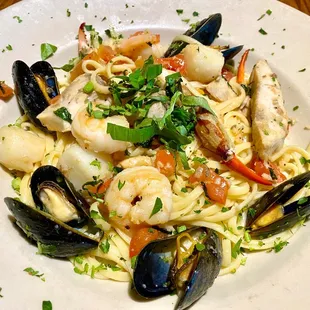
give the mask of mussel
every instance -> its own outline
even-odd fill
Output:
[[[17,101],[24,112],[29,118],[31,122],[43,129],[46,129],[37,118],[37,115],[47,108],[51,99],[59,95],[59,91],[55,73],[51,65],[44,61],[37,62],[29,68],[23,61],[19,60],[14,62],[12,69],[12,74],[15,87],[15,93],[17,97]]]
[[[267,238],[268,237],[282,232],[291,228],[299,222],[300,222],[310,215],[310,196],[300,198],[300,199],[289,204],[284,204],[289,200],[309,182],[310,178],[310,171],[309,171],[292,178],[282,183],[268,192],[250,206],[247,216],[246,228],[249,232],[252,238],[257,239]]]
[[[186,309],[196,301],[202,297],[212,285],[219,273],[222,260],[222,252],[221,243],[216,233],[209,229],[197,227],[166,238],[154,241],[145,246],[137,257],[136,264],[133,275],[133,281],[136,291],[143,297],[150,298],[162,296],[173,292],[177,290],[179,297],[177,304],[176,309]]]
[[[7,197],[3,199],[14,216],[18,224],[26,234],[30,238],[37,242],[40,253],[54,257],[67,257],[82,254],[97,247],[101,237],[101,234],[93,221],[89,216],[89,205],[74,188],[72,184],[64,177],[58,169],[52,166],[42,166],[35,171],[32,177],[30,186],[36,206],[37,207],[33,208],[21,202],[20,200]]]
[[[202,21],[198,22],[185,32],[184,35],[188,36],[198,41],[204,45],[211,45],[217,36],[222,23],[222,15],[219,13],[210,15],[208,18],[202,20]],[[185,47],[189,43],[181,40],[177,40],[172,42],[167,51],[165,52],[164,57],[171,57],[179,54]],[[236,55],[243,49],[243,45],[234,47],[221,51],[226,61],[233,58]]]

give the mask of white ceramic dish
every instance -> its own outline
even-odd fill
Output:
[[[264,58],[268,60],[277,73],[282,85],[289,115],[298,121],[289,134],[288,143],[305,146],[309,143],[310,133],[302,128],[310,123],[310,40],[310,17],[275,1],[267,0],[235,0],[199,1],[132,0],[124,1],[112,0],[102,1],[98,0],[88,1],[88,9],[83,1],[51,1],[25,0],[20,3],[0,12],[0,50],[10,43],[14,49],[0,54],[0,80],[5,80],[11,85],[11,67],[14,60],[21,59],[30,64],[40,59],[40,43],[47,42],[58,46],[58,51],[50,61],[53,65],[62,65],[70,58],[76,55],[77,46],[75,38],[79,24],[84,21],[93,25],[101,33],[111,25],[127,34],[138,29],[152,29],[162,35],[162,39],[168,43],[174,36],[189,27],[180,20],[189,17],[192,22],[217,12],[223,14],[223,25],[220,31],[220,42],[231,44],[245,44],[245,48],[256,48],[251,54],[247,66],[248,72],[257,59]],[[52,300],[53,309],[93,309],[173,309],[176,299],[170,296],[153,301],[143,302],[135,300],[128,294],[130,287],[126,284],[95,280],[74,273],[71,265],[68,261],[51,259],[36,254],[36,248],[26,241],[9,219],[9,213],[4,203],[0,202],[0,285],[4,297],[0,299],[0,310],[31,309],[41,309],[42,300]],[[310,300],[308,296],[310,279],[309,259],[310,255],[310,228],[308,224],[291,239],[289,245],[280,254],[264,253],[249,255],[246,266],[239,269],[236,274],[218,278],[206,296],[193,306],[194,309],[211,309],[215,310],[240,309],[310,309]],[[0,126],[13,122],[19,114],[15,98],[6,103],[0,102]],[[10,177],[0,169],[0,201],[6,196],[14,195],[10,185]],[[46,275],[46,283],[35,277],[31,277],[22,270],[30,266]],[[256,21],[268,9],[272,10],[272,14]],[[182,17],[177,15],[176,9],[184,9]],[[259,33],[260,27],[268,32],[268,36]],[[191,16],[194,10],[200,13],[199,18]],[[19,23],[12,16],[20,16],[23,22]],[[293,112],[292,107],[300,105],[299,110]],[[67,18],[66,9],[71,10],[71,16]],[[306,72],[297,72],[305,67]],[[106,21],[101,21],[103,17],[107,17]]]

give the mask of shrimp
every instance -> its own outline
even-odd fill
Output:
[[[201,82],[202,83],[208,83],[214,80],[221,75],[221,71],[223,67],[224,63],[224,58],[221,52],[212,48],[206,46],[195,44],[188,44],[181,53],[184,55],[184,60],[186,68],[186,75],[189,79]]]
[[[138,54],[144,49],[145,49],[149,48],[149,44],[155,44],[159,42],[160,40],[160,36],[156,34],[154,35],[147,31],[139,31],[134,34],[127,39],[123,40],[119,48],[120,53],[126,56],[131,57]]]
[[[129,128],[129,124],[124,116],[117,115],[105,118],[99,119],[93,117],[88,114],[85,107],[81,108],[74,118],[72,124],[72,134],[76,139],[79,145],[86,149],[96,152],[104,152],[108,154],[114,153],[118,151],[125,151],[130,144],[128,142],[113,140],[110,134],[107,133],[107,127],[108,123],[115,124],[124,127]]]
[[[123,168],[123,169],[136,167],[141,166],[152,166],[154,165],[151,157],[147,156],[134,156],[136,157],[132,157],[122,160],[119,164],[119,166]]]
[[[167,177],[162,174],[154,167],[141,167],[127,168],[121,172],[114,178],[105,195],[105,202],[110,212],[116,212],[118,217],[123,219],[127,218],[134,224],[146,223],[150,225],[155,225],[165,223],[169,221],[172,208],[172,192],[171,185]]]

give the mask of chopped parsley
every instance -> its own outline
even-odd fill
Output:
[[[190,19],[182,19],[182,21],[188,24],[190,21]]]
[[[44,282],[45,282],[45,278],[42,276],[44,276],[43,272],[41,275],[40,272],[35,270],[31,267],[27,267],[29,268],[25,268],[24,271],[28,273],[29,275],[34,276],[39,278]]]
[[[281,240],[277,243],[278,242],[274,241],[274,249],[275,253],[276,253],[280,252],[283,248],[289,244],[287,241],[281,241]]]
[[[222,211],[224,213],[229,211],[230,209],[226,207],[224,207],[221,209],[221,213]]]
[[[284,49],[285,49],[285,45],[282,45],[281,48]]]
[[[244,236],[244,240],[248,243],[250,243],[251,239],[251,237],[248,231],[245,231]]]
[[[149,218],[150,218],[154,215],[156,214],[162,209],[163,205],[161,199],[158,197],[157,197],[152,211]]]
[[[269,134],[269,133],[266,129],[262,132],[264,132],[264,134],[268,136]]]
[[[186,230],[187,229],[185,225],[181,225],[183,226],[178,226],[176,230],[177,230],[178,233],[180,233]]]
[[[184,186],[181,190],[181,192],[186,193],[188,192],[187,188],[185,187]]]
[[[119,180],[118,185],[119,192],[122,188],[123,188],[126,182],[125,180],[123,183]]]
[[[101,169],[101,162],[96,159],[94,160],[89,164],[96,167],[99,169]]]
[[[266,14],[265,13],[261,15],[257,20],[258,21],[265,17]]]
[[[242,241],[241,237],[231,250],[231,255],[235,260],[237,257],[240,253],[240,248]]]
[[[264,242],[260,240],[258,243],[259,246],[261,247],[265,245],[265,243]]]
[[[295,111],[299,109],[299,106],[294,106],[293,109],[293,111]]]
[[[134,269],[135,269],[136,265],[137,257],[139,256],[136,255],[132,257],[131,260],[131,268]]]
[[[201,157],[195,157],[191,160],[194,162],[197,162],[203,164],[207,163],[207,160],[205,158]]]
[[[100,213],[94,210],[91,210],[90,213],[90,217],[93,219],[103,219],[103,218],[100,214]]]
[[[197,243],[195,246],[196,249],[200,252],[204,250],[205,249],[205,245],[200,243]]]
[[[84,266],[84,269],[82,270],[76,267],[74,268],[74,272],[81,275],[83,274],[87,274],[89,270],[89,265],[87,262]]]
[[[67,17],[70,17],[71,15],[71,13],[69,9],[66,10]]]
[[[19,193],[20,191],[21,178],[20,177],[16,177],[12,180],[11,184],[12,188],[17,192]]]
[[[299,205],[302,205],[308,201],[308,197],[302,197],[298,200],[297,204]]]
[[[60,69],[66,72],[68,72],[72,70],[77,62],[80,60],[80,57],[76,57],[71,59],[70,58],[69,62],[61,67],[52,67],[55,69]]]
[[[64,107],[62,107],[54,111],[54,114],[65,121],[70,123],[71,125],[72,121],[71,115],[70,112]]]
[[[19,23],[23,22],[22,21],[22,19],[18,16],[13,16],[13,19],[16,19],[18,22]]]
[[[306,70],[306,68],[304,68],[298,71],[299,72],[305,72]]]
[[[89,3],[85,2],[84,7],[87,8],[88,8],[88,4]]]
[[[92,82],[90,80],[83,88],[83,92],[87,94],[91,94],[89,93],[93,92],[94,88],[94,86]]]
[[[113,39],[116,40],[123,38],[123,35],[122,34],[118,34],[113,27],[109,29],[107,29],[106,28],[105,33],[108,37]]]
[[[43,301],[42,304],[42,310],[51,310],[53,309],[51,301]]]
[[[127,4],[125,4],[125,8],[128,8],[130,6]]]
[[[9,43],[6,47],[6,48],[8,51],[12,51],[13,49],[11,45]]]
[[[177,14],[179,15],[183,14],[183,9],[176,9]]]
[[[253,219],[256,213],[256,210],[253,208],[249,208],[248,211],[249,214]]]
[[[117,211],[113,210],[114,211],[110,211],[109,216],[109,218],[117,216]]]
[[[301,164],[303,165],[308,164],[310,164],[310,159],[306,159],[305,157],[302,157],[299,159]]]
[[[199,214],[203,211],[199,210],[195,210],[193,211],[197,214]]]
[[[106,242],[101,242],[99,246],[103,253],[107,254],[108,253],[110,248],[110,244],[107,238],[105,241]]]
[[[57,47],[51,44],[47,43],[42,43],[41,46],[41,59],[44,60],[48,59],[49,58],[54,55],[54,54],[57,50]]]
[[[196,11],[195,11],[191,14],[195,17],[199,16],[199,13]]]
[[[267,32],[262,28],[260,28],[259,30],[259,34],[260,33],[263,35],[267,35]]]
[[[272,13],[272,12],[269,8],[266,12],[266,14],[270,16]]]
[[[0,289],[0,298],[3,298],[3,295],[1,294],[2,290],[1,286]]]

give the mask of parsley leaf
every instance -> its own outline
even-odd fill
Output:
[[[302,205],[306,203],[308,201],[308,197],[302,197],[298,200],[297,204],[300,205]]]
[[[59,117],[65,121],[69,122],[71,125],[72,121],[71,115],[70,112],[64,107],[62,107],[54,111],[54,114]]]
[[[267,15],[268,13],[269,17],[272,13],[272,12],[269,8],[266,12]]]
[[[305,157],[302,157],[299,159],[301,164],[303,165],[308,164],[310,164],[310,159],[306,159]]]
[[[44,276],[43,272],[42,274],[38,273],[40,272],[35,270],[31,267],[27,267],[29,268],[25,268],[24,271],[28,273],[29,275],[34,276],[39,278],[44,282],[45,282],[45,278],[42,276]]]
[[[6,47],[7,50],[12,51],[13,49],[11,45],[9,43]]]
[[[298,71],[299,72],[305,72],[306,70],[306,68],[304,68]]]
[[[281,240],[277,243],[278,242],[274,241],[274,249],[275,253],[277,253],[281,251],[284,247],[285,245],[286,247],[289,243],[286,241],[281,241]]]
[[[57,51],[57,47],[51,44],[47,43],[42,43],[41,46],[41,59],[44,60],[45,60],[51,57]]]
[[[156,214],[162,209],[163,205],[161,199],[158,197],[157,196],[153,209],[149,218],[153,217],[152,216]]]
[[[42,310],[51,310],[53,309],[51,301],[43,301],[42,304]]]
[[[22,19],[18,16],[13,16],[13,19],[17,19],[18,23],[21,23],[22,21]]]
[[[183,9],[176,9],[177,14],[179,15],[183,14]]]
[[[200,252],[204,250],[205,249],[205,245],[200,243],[197,243],[195,246],[196,249]]]
[[[299,109],[299,106],[294,106],[293,109],[293,111],[295,111]]]
[[[110,246],[110,244],[108,240],[106,239],[105,243],[103,242],[101,242],[99,246],[103,253],[105,253],[105,254],[109,252]]]
[[[200,157],[195,157],[191,160],[194,162],[197,162],[203,164],[207,163],[207,162],[206,158]]]
[[[123,188],[126,182],[125,180],[123,183],[119,180],[118,185],[119,192],[122,188]]]
[[[20,191],[21,178],[19,177],[17,177],[13,179],[11,183],[12,188],[17,192],[19,193]]]
[[[136,263],[138,255],[136,255],[132,257],[131,260],[131,268],[134,269],[135,269],[136,265]]]
[[[71,15],[71,13],[69,9],[66,10],[67,17],[70,17]]]
[[[3,298],[3,295],[1,295],[2,289],[0,286],[0,298]]]
[[[262,28],[260,28],[259,30],[259,34],[260,33],[263,35],[267,35],[268,33]]]
[[[240,248],[242,241],[241,237],[236,244],[234,246],[231,251],[231,255],[235,260],[237,257],[240,253]]]
[[[192,15],[195,17],[199,16],[199,13],[195,11],[194,11]]]
[[[177,230],[178,233],[180,233],[186,230],[187,229],[185,225],[181,225],[183,226],[178,226],[176,230]]]
[[[94,160],[89,164],[96,167],[98,167],[99,171],[101,168],[101,162],[98,160],[96,159]]]

